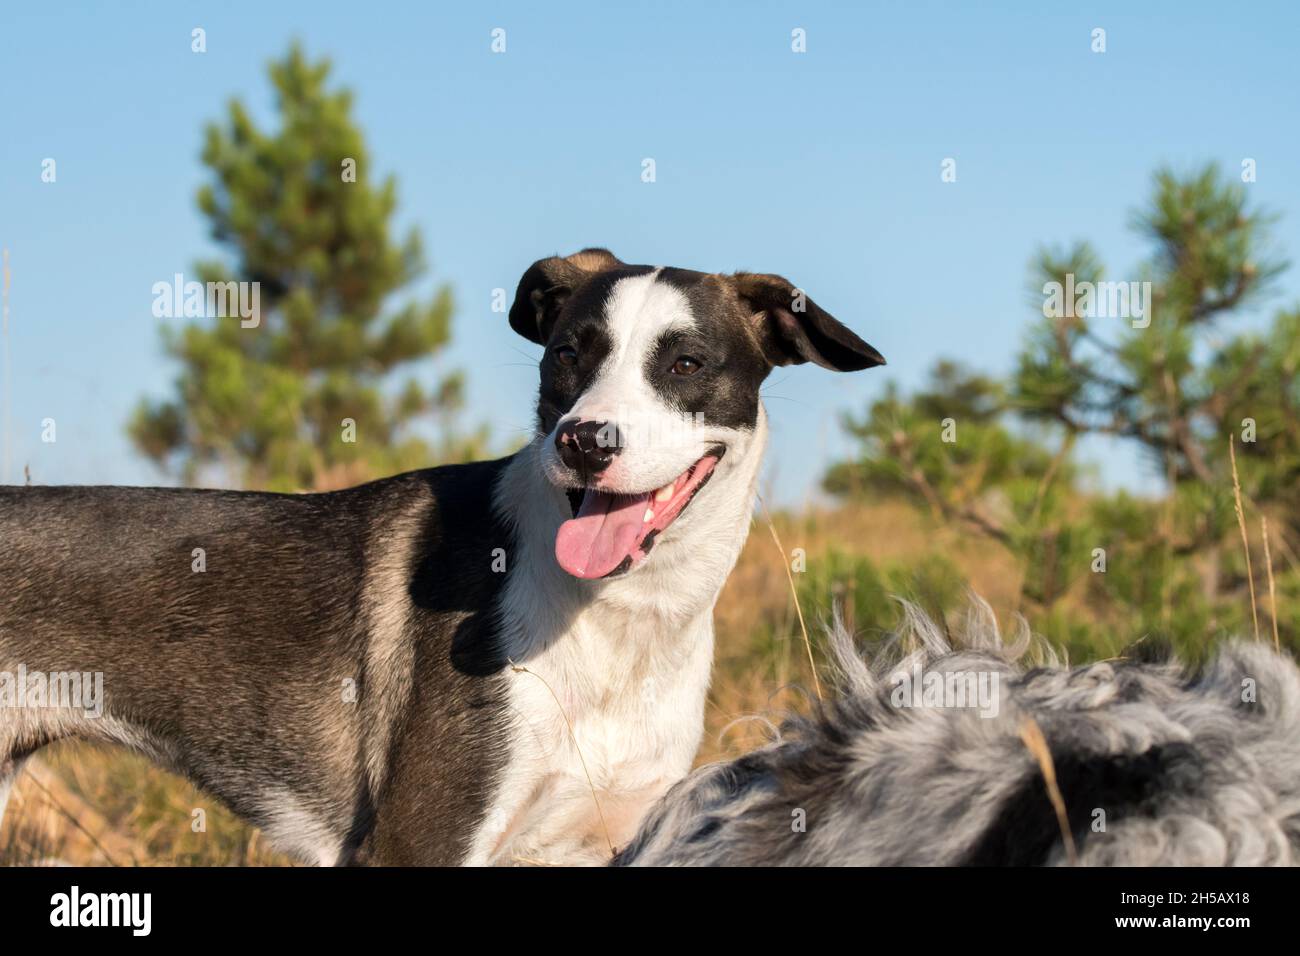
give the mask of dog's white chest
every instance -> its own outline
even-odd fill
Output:
[[[627,844],[648,807],[689,770],[700,736],[712,651],[711,627],[707,616],[669,639],[683,654],[662,654],[664,635],[644,630],[612,639],[607,629],[596,630],[579,621],[564,637],[509,673],[510,745],[505,770],[467,861],[476,864],[589,864],[607,862],[614,849]]]

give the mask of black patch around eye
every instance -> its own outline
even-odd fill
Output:
[[[540,366],[540,383],[537,415],[540,434],[549,433],[574,404],[582,393],[589,385],[611,348],[610,339],[600,320],[593,317],[578,315],[564,320],[555,328]],[[573,364],[567,365],[560,361],[556,351],[563,346],[573,348],[577,355]]]
[[[758,392],[767,368],[757,361],[751,361],[744,349],[736,349],[733,355],[721,347],[724,343],[716,339],[712,342],[697,333],[670,332],[661,337],[646,361],[646,375],[649,383],[666,402],[684,414],[698,417],[703,423],[732,428],[753,428],[757,418]],[[679,374],[672,369],[681,358],[692,359],[700,365],[692,374]]]
[[[757,421],[760,388],[771,368],[744,325],[745,316],[738,314],[735,301],[724,295],[719,284],[704,274],[665,267],[656,280],[674,286],[688,301],[694,327],[662,337],[646,366],[647,380],[667,401],[687,415],[698,414],[705,423],[731,428],[752,429]],[[703,363],[701,369],[690,375],[671,374],[672,362],[685,354]]]

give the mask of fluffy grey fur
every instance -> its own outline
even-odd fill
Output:
[[[778,741],[736,760],[700,768],[670,791],[647,818],[638,836],[614,861],[621,865],[1060,865],[1072,861],[1041,767],[1022,736],[1031,717],[1046,739],[1079,863],[1091,865],[1288,865],[1300,862],[1300,675],[1293,661],[1258,643],[1228,643],[1196,674],[1173,662],[1129,657],[1070,668],[1039,647],[1040,665],[1028,670],[1016,664],[1032,644],[1026,631],[1004,644],[988,606],[976,601],[956,651],[932,621],[909,606],[904,626],[870,667],[841,627],[832,636],[840,676],[838,692],[814,717],[787,721]],[[996,716],[976,706],[901,706],[902,674],[928,673],[997,676]]]

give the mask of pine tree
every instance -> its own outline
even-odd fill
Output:
[[[1270,253],[1268,214],[1252,206],[1247,189],[1210,166],[1186,175],[1158,170],[1150,202],[1133,217],[1133,226],[1150,244],[1151,254],[1120,287],[1108,285],[1103,262],[1088,243],[1040,250],[1031,266],[1031,296],[1036,313],[1007,384],[941,362],[929,387],[907,397],[894,390],[847,428],[862,444],[857,460],[836,466],[827,476],[827,489],[847,496],[866,491],[902,493],[938,518],[993,538],[1019,558],[1022,595],[1037,627],[1068,645],[1100,621],[1102,634],[1166,633],[1193,654],[1213,632],[1251,633],[1254,615],[1235,505],[1229,441],[1234,442],[1263,627],[1268,628],[1259,519],[1268,516],[1277,581],[1279,630],[1285,640],[1300,632],[1300,570],[1278,563],[1276,555],[1294,557],[1300,521],[1300,311],[1282,311],[1263,333],[1230,329],[1244,307],[1261,299],[1286,265]],[[1136,445],[1150,464],[1147,494],[1081,494],[1073,455],[1080,439],[1099,435]],[[1072,618],[1053,606],[1080,581]],[[956,441],[945,439],[944,422],[951,420]]]
[[[1174,604],[1204,603],[1207,620],[1215,620],[1213,608],[1223,589],[1236,590],[1234,562],[1241,555],[1228,450],[1230,438],[1242,448],[1243,401],[1268,422],[1267,434],[1278,439],[1282,423],[1273,421],[1280,397],[1296,384],[1295,370],[1272,379],[1272,394],[1261,392],[1260,372],[1299,347],[1294,328],[1281,317],[1268,346],[1256,336],[1229,333],[1228,325],[1244,307],[1264,295],[1286,264],[1270,258],[1267,230],[1273,217],[1251,206],[1245,186],[1227,181],[1216,167],[1209,166],[1183,177],[1165,168],[1155,174],[1152,198],[1132,223],[1153,249],[1135,278],[1151,284],[1147,316],[1046,315],[1036,323],[1020,356],[1013,384],[1014,402],[1025,417],[1058,427],[1068,444],[1085,435],[1108,435],[1137,444],[1152,467],[1153,487],[1167,497],[1160,507],[1100,507],[1098,537],[1114,542],[1127,541],[1147,556],[1148,566],[1162,565],[1162,594],[1150,594],[1151,611],[1168,620]],[[1043,285],[1103,281],[1103,266],[1086,242],[1065,253],[1042,251],[1037,261],[1037,278]],[[1274,440],[1266,450],[1252,441],[1256,453],[1276,465],[1295,460],[1295,444]],[[1248,492],[1266,491],[1267,481],[1252,472]],[[1099,293],[1091,312],[1103,304]]]
[[[183,366],[172,397],[161,402],[141,401],[128,430],[137,448],[190,484],[214,472],[220,481],[273,490],[321,489],[478,452],[482,434],[457,439],[450,430],[461,397],[462,379],[452,372],[427,389],[404,366],[435,355],[449,343],[454,299],[444,284],[426,301],[408,301],[393,310],[390,300],[423,272],[421,241],[415,230],[398,242],[390,234],[397,185],[391,175],[376,185],[363,136],[352,118],[350,91],[329,88],[330,62],[310,62],[297,46],[269,68],[279,115],[278,130],[259,130],[242,103],[232,100],[225,122],[208,124],[202,158],[212,177],[198,192],[198,204],[233,261],[197,264],[199,282],[256,282],[260,309],[255,328],[235,317],[206,317],[163,332],[165,350]]]

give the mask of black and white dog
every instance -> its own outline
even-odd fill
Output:
[[[287,495],[175,489],[46,487],[0,489],[0,807],[25,757],[62,737],[121,743],[193,779],[298,857],[323,864],[600,863],[629,840],[649,806],[689,770],[700,737],[712,656],[712,607],[747,534],[766,430],[759,387],[773,366],[809,362],[842,372],[882,364],[878,353],[780,276],[722,275],[625,264],[603,249],[535,262],[522,278],[508,319],[517,332],[544,347],[536,436],[523,450],[504,460],[430,469],[328,494]],[[103,698],[92,711],[63,693],[70,674],[102,677]]]

